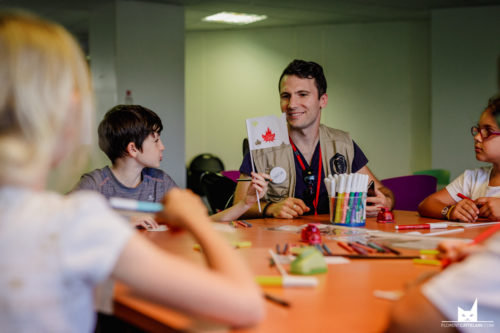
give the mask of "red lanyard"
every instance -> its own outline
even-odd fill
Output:
[[[316,179],[317,183],[316,196],[314,201],[313,202],[314,210],[315,210],[314,214],[317,215],[317,209],[319,198],[320,186],[320,182],[322,167],[322,158],[321,147],[319,147],[319,162],[318,173]],[[289,138],[290,143],[292,147],[295,156],[296,156],[299,163],[303,171],[307,171],[298,151],[291,138]]]

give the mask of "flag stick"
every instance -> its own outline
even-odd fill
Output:
[[[257,190],[256,188],[256,193],[257,201],[259,212],[259,213],[263,212],[261,210],[260,200],[259,195]],[[254,164],[253,159],[252,150],[250,149],[251,164],[252,168],[252,172],[255,172]]]

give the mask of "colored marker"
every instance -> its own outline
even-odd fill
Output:
[[[264,293],[264,298],[275,303],[282,306],[286,307],[290,307],[290,303],[289,302],[275,296],[267,293]]]
[[[338,241],[337,244],[341,247],[347,251],[351,253],[355,251],[350,247],[350,246],[345,243],[341,241]]]
[[[473,241],[472,244],[479,244],[483,242],[488,238],[494,234],[499,230],[500,230],[500,223],[489,228],[482,233],[477,236]]]
[[[459,193],[456,195],[462,199],[473,201],[472,199],[466,196],[461,193]]]
[[[247,182],[252,181],[252,178],[241,178],[237,179],[237,182]],[[272,181],[271,179],[265,178],[263,179],[267,182]]]
[[[325,251],[328,255],[333,255],[333,254],[329,248],[324,242],[322,245]]]
[[[343,205],[342,208],[342,215],[341,222],[344,223],[348,223],[347,214],[348,209],[351,196],[351,191],[353,175],[349,174],[345,176],[347,178]]]
[[[438,266],[442,266],[443,264],[441,260],[425,259],[413,259],[413,263],[417,264],[430,265]]]
[[[428,223],[426,224],[404,225],[397,225],[396,224],[395,229],[400,230],[405,230],[422,229],[426,229],[443,228],[447,228],[449,224],[445,223]]]
[[[314,287],[318,284],[318,280],[316,277],[308,276],[296,276],[286,275],[284,276],[256,276],[256,281],[259,285],[264,286],[272,286],[293,287]]]
[[[112,208],[116,209],[129,210],[143,212],[148,212],[152,213],[159,212],[163,210],[163,205],[160,203],[153,202],[139,201],[131,199],[113,197],[109,199],[109,203]]]
[[[336,205],[335,218],[335,222],[338,223],[342,222],[342,209],[344,201],[345,190],[346,180],[346,176],[347,175],[343,174],[339,176],[339,180],[340,184],[339,185],[338,196]]]

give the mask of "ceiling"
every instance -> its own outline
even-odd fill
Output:
[[[223,29],[247,29],[268,27],[307,25],[315,24],[354,23],[408,20],[428,20],[431,10],[443,8],[472,7],[495,5],[500,5],[500,0],[147,0],[152,2],[185,6],[185,25],[187,31]],[[0,8],[11,7],[27,9],[62,24],[75,34],[82,43],[86,44],[89,16],[92,9],[115,0],[0,0]],[[266,20],[245,26],[235,26],[218,23],[201,22],[201,18],[222,11],[243,12],[269,16]]]

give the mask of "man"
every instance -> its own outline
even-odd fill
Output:
[[[268,191],[264,198],[265,202],[263,210],[260,214],[256,205],[247,211],[245,217],[262,217],[293,218],[308,213],[329,213],[328,195],[323,180],[326,175],[358,172],[368,175],[375,185],[375,196],[367,198],[367,214],[373,216],[383,207],[393,208],[393,193],[379,182],[366,165],[368,161],[363,153],[346,132],[330,128],[320,124],[321,110],[327,105],[328,97],[326,93],[327,83],[321,66],[317,63],[294,59],[283,72],[279,81],[280,103],[282,112],[286,114],[291,145],[256,150],[252,151],[256,171],[269,173],[277,169],[286,176],[283,182],[277,184],[275,179],[269,184]],[[241,176],[247,178],[252,169],[249,153],[244,159],[240,168]],[[247,191],[248,184],[239,181],[235,193],[235,201],[240,200]]]

